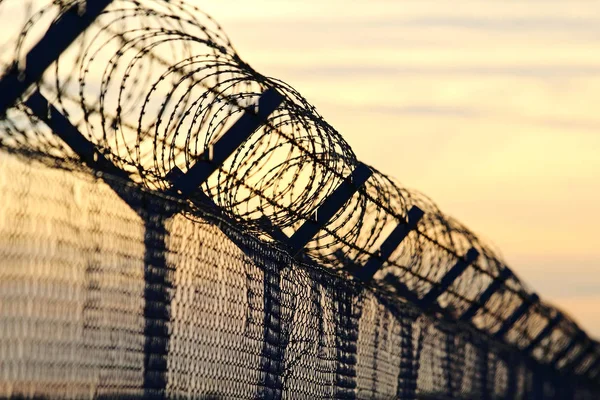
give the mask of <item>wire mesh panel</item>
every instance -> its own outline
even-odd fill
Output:
[[[538,372],[516,349],[500,347],[478,333],[426,315],[408,303],[392,299],[314,265],[297,262],[285,252],[248,235],[209,214],[203,222],[186,217],[186,212],[161,215],[155,209],[169,210],[177,202],[113,180],[111,187],[96,174],[58,169],[0,152],[0,295],[0,396],[63,398],[117,397],[219,398],[349,398],[366,399],[397,398],[530,399],[535,395]],[[114,193],[115,184],[134,195],[140,207],[152,211],[155,222],[149,223]],[[544,398],[561,398],[560,385],[549,379],[540,385]],[[163,272],[160,284],[147,279],[149,267]],[[164,380],[166,391],[159,393],[147,380]],[[578,398],[593,398],[585,386],[575,387]]]
[[[0,15],[10,15],[0,47],[0,268],[0,396],[67,398],[268,398],[532,399],[595,398],[600,374],[600,345],[585,334],[570,318],[544,302],[515,276],[494,248],[438,208],[431,200],[359,161],[341,135],[292,86],[254,71],[238,54],[218,24],[188,0],[97,0],[35,1],[2,0]]]
[[[105,185],[99,185],[89,178],[71,176],[64,172],[24,163],[4,153],[0,153],[0,190],[2,197],[0,212],[0,386],[3,396],[13,394],[70,397],[83,397],[115,391],[121,394],[139,394],[143,379],[144,346],[144,229],[142,221]]]

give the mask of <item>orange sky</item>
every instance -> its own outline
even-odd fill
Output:
[[[600,337],[600,254],[598,232],[600,225],[600,102],[600,4],[593,1],[463,1],[453,2],[374,0],[347,1],[337,0],[235,0],[203,1],[198,4],[223,25],[242,57],[262,73],[280,78],[295,86],[347,140],[361,160],[428,194],[446,211],[498,245],[515,273],[544,297],[569,313],[591,334]]]

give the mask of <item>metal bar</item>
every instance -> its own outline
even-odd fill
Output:
[[[258,220],[261,225],[266,227],[269,233],[274,239],[283,244],[287,243],[289,239],[287,235],[277,226],[276,227],[266,215],[262,215]]]
[[[570,351],[574,348],[577,343],[584,339],[586,335],[584,331],[580,330],[576,335],[574,335],[572,339],[565,348],[554,356],[550,364],[554,365],[570,353]]]
[[[505,268],[500,271],[500,273],[479,297],[477,301],[471,304],[470,306],[463,314],[460,318],[463,321],[471,320],[474,317],[478,310],[486,304],[492,296],[495,293],[499,290],[509,277],[513,275],[512,270]]]
[[[187,172],[174,181],[170,191],[184,196],[188,196],[210,177],[227,159],[230,156],[262,125],[265,123],[269,115],[273,113],[283,101],[283,97],[275,88],[270,88],[262,93],[258,101],[258,109],[256,112],[248,110],[236,121],[210,149],[206,149],[197,162],[189,168]]]
[[[400,296],[414,304],[418,304],[419,300],[418,296],[412,291],[408,287],[405,283],[401,281],[399,277],[393,274],[389,273],[384,276],[383,281],[387,284],[393,287],[396,293]]]
[[[406,400],[417,400],[417,385],[419,374],[419,362],[421,354],[419,350],[420,334],[415,341],[413,324],[417,324],[414,319],[402,315],[402,319],[406,318],[400,326],[394,329],[399,329],[400,343],[400,355],[398,363],[398,373],[396,378],[397,386],[395,398]]]
[[[532,365],[533,372],[532,377],[531,386],[531,400],[545,400],[544,392],[545,382],[547,377],[545,373],[540,368],[536,368],[536,366]]]
[[[578,367],[593,348],[594,342],[588,339],[587,342],[575,358],[570,362],[563,367],[562,370],[572,372]]]
[[[26,100],[24,104],[29,107],[34,114],[49,127],[53,130],[53,133],[60,137],[91,169],[109,173],[120,178],[129,180],[129,176],[124,171],[117,167],[99,153],[95,145],[84,137],[75,126],[40,93],[36,91]]]
[[[222,226],[234,226],[235,222],[227,215],[205,194],[201,191],[197,191],[192,201],[204,210],[208,211],[213,215],[226,222],[222,225],[218,225],[220,230],[247,256],[253,260],[263,271],[263,290],[264,296],[263,301],[264,309],[263,322],[262,345],[259,362],[258,391],[256,397],[260,398],[277,400],[281,399],[283,392],[283,385],[285,378],[285,356],[289,340],[289,333],[284,328],[284,321],[289,317],[282,315],[284,309],[281,305],[283,293],[282,288],[282,269],[277,266],[266,264],[262,257],[257,257],[254,249],[229,230]],[[261,217],[262,223],[269,224],[273,229],[273,237],[277,240],[282,240],[286,238],[285,233],[271,223],[267,216]],[[174,175],[179,175],[175,170]]]
[[[262,346],[259,363],[259,391],[256,398],[278,400],[282,398],[285,376],[285,357],[289,339],[289,332],[284,329],[285,309],[282,305],[284,294],[282,290],[282,271],[278,266],[270,265],[263,265],[263,304],[264,308]],[[251,256],[251,252],[244,250],[246,254]]]
[[[481,355],[478,357],[480,366],[478,369],[478,373],[480,377],[481,396],[481,400],[491,400],[492,398],[491,393],[494,393],[494,383],[489,381],[490,369],[490,354],[489,343],[483,339],[478,345],[478,352]]]
[[[166,240],[168,233],[164,223],[171,213],[159,205],[153,205],[151,201],[143,201],[137,196],[128,196],[128,191],[111,180],[104,179],[107,184],[134,210],[144,219],[145,225],[144,243],[145,247],[144,264],[144,323],[144,363],[143,384],[144,398],[161,399],[166,398],[167,376],[167,360],[169,340],[168,324],[170,320],[171,283],[168,278],[168,269],[166,259]],[[93,143],[87,140],[71,122],[54,107],[48,101],[43,95],[35,91],[25,103],[37,117],[52,129],[89,167],[121,178],[130,183],[129,176],[99,153]]]
[[[353,260],[346,256],[344,252],[340,249],[337,249],[333,254],[338,261],[338,262],[342,264],[343,268],[351,274],[354,275],[361,269],[361,265],[357,263]]]
[[[464,258],[459,259],[455,265],[447,272],[438,284],[433,286],[423,297],[419,302],[426,307],[430,305],[437,300],[440,295],[444,293],[465,270],[470,265],[476,261],[479,256],[479,252],[474,248],[470,248]]]
[[[517,358],[520,360],[519,356],[517,352],[503,350],[500,354],[502,354],[502,358],[507,366],[511,366],[507,370],[507,378],[506,389],[507,399],[510,399],[514,394],[518,392],[519,384],[519,361],[518,363]]]
[[[523,352],[527,354],[532,352],[535,348],[535,347],[539,345],[543,339],[547,337],[558,324],[562,320],[563,316],[559,311],[556,316],[550,320],[544,328],[530,343],[523,351]]]
[[[57,21],[50,26],[45,34],[26,56],[24,71],[10,70],[0,81],[0,116],[5,115],[7,109],[14,105],[19,98],[33,84],[39,80],[47,69],[73,42],[102,12],[113,0],[94,0],[86,2],[86,7],[82,8],[80,3],[75,3],[59,17]]]
[[[595,379],[598,375],[600,372],[600,356],[597,356],[596,361],[592,364],[588,370],[590,378]]]
[[[410,231],[414,230],[425,213],[415,205],[408,211],[407,217],[407,221],[399,223],[382,244],[377,254],[371,256],[365,266],[357,270],[354,276],[363,281],[370,281],[383,264],[388,259],[401,243],[408,235]]]
[[[558,386],[558,392],[555,398],[560,400],[565,399],[574,399],[576,398],[575,394],[577,383],[573,377],[566,376],[562,376],[560,383]]]
[[[291,237],[289,241],[292,254],[296,256],[306,245],[331,219],[366,181],[370,178],[373,173],[371,169],[362,163],[359,163],[350,176],[345,179],[335,190],[330,196],[325,199],[318,209],[318,214],[315,210],[314,219],[306,221]]]
[[[509,318],[505,320],[503,324],[494,336],[499,339],[505,336],[506,334],[512,327],[529,309],[533,305],[539,301],[539,297],[534,293],[529,299],[524,300],[522,304],[517,308]]]
[[[335,360],[336,362],[334,392],[333,398],[338,399],[357,399],[358,389],[358,376],[357,374],[358,354],[359,323],[362,312],[362,297],[359,292],[357,293],[355,288],[344,288],[340,287],[336,290],[332,290],[332,294],[335,311],[334,319]]]
[[[596,371],[599,366],[600,368],[600,355],[596,354],[596,358],[595,359],[588,367],[583,373],[587,374],[591,377],[595,376],[597,371]]]
[[[143,215],[145,222],[145,234],[144,279],[145,283],[144,292],[144,365],[143,378],[144,398],[161,399],[166,399],[168,358],[168,352],[170,336],[169,331],[172,285],[169,279],[169,271],[166,259],[166,241],[169,233],[165,226],[166,217],[162,215],[162,209],[147,205]]]
[[[197,207],[207,212],[207,214],[214,216],[218,218],[225,219],[228,224],[234,225],[234,221],[223,212],[223,211],[210,197],[200,190],[199,190],[194,193],[194,197],[191,202]],[[178,167],[174,167],[168,174],[175,175],[179,174],[184,175]],[[167,180],[169,177],[167,174]]]

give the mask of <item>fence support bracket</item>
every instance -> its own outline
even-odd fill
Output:
[[[330,196],[325,199],[319,207],[313,214],[313,218],[307,221],[290,237],[289,242],[292,255],[297,256],[306,245],[333,217],[356,192],[372,176],[373,171],[363,163],[359,163],[352,173],[340,184]]]
[[[453,283],[466,269],[467,267],[475,262],[479,256],[479,252],[474,248],[470,248],[464,258],[459,259],[455,265],[448,271],[440,281],[438,285],[433,286],[423,297],[419,302],[421,303],[423,307],[428,307],[436,301]]]
[[[377,254],[370,257],[365,266],[356,271],[355,276],[359,279],[365,282],[370,281],[383,264],[388,259],[401,243],[408,235],[410,231],[414,230],[425,213],[415,205],[407,212],[407,221],[399,223],[382,244]]]
[[[508,279],[513,275],[511,270],[507,268],[503,268],[499,274],[479,297],[476,302],[473,302],[470,307],[466,310],[460,318],[463,321],[467,321],[472,319],[476,315],[477,311],[487,303],[494,293],[498,291],[506,281]]]
[[[258,100],[258,109],[255,114],[255,108],[246,110],[242,116],[229,128],[217,142],[207,148],[204,153],[199,156],[199,160],[189,168],[186,173],[174,169],[166,175],[173,183],[170,192],[187,197],[209,178],[226,160],[230,156],[261,126],[283,101],[283,96],[272,87],[263,92]]]
[[[82,9],[81,3],[74,2],[70,8],[64,11],[57,21],[50,26],[45,34],[34,47],[30,50],[21,63],[23,65],[15,66],[21,70],[11,69],[0,81],[0,116],[5,115],[6,111],[24,94],[31,85],[40,80],[46,70],[77,38],[80,34],[90,26],[93,22],[113,0],[95,0],[90,2],[86,2]]]
[[[594,342],[588,339],[586,344],[582,348],[578,355],[561,369],[568,372],[573,372],[579,366],[580,366],[584,359],[588,356],[590,352],[594,347]]]
[[[563,317],[562,313],[558,312],[556,316],[550,320],[546,326],[543,329],[530,343],[523,351],[527,354],[531,353],[542,341],[545,338],[550,334],[555,327],[559,324]]]
[[[525,299],[514,311],[508,319],[506,319],[498,331],[493,335],[498,339],[502,339],[506,334],[519,319],[535,304],[540,300],[537,294],[533,294],[529,299]]]

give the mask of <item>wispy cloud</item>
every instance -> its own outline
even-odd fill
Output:
[[[318,79],[322,78],[331,79],[347,79],[353,77],[362,77],[366,76],[383,77],[390,79],[407,76],[435,76],[441,78],[459,76],[499,76],[524,77],[538,79],[579,77],[600,77],[600,65],[530,65],[498,66],[481,64],[481,65],[437,66],[426,65],[405,67],[407,66],[373,65],[321,65],[296,67],[292,66],[279,67],[282,72],[301,77],[309,76]]]

